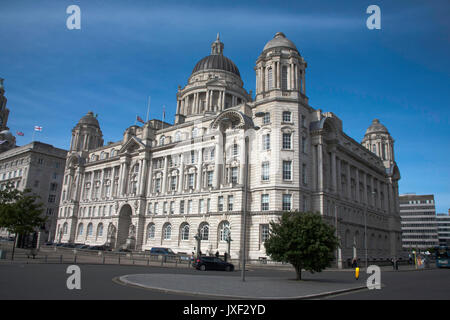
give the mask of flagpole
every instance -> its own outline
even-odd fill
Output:
[[[163,105],[163,115],[162,128],[164,128],[165,116],[165,105]]]
[[[33,129],[32,142],[34,142],[35,132],[36,131],[34,127]]]
[[[149,118],[149,111],[151,98],[149,95],[148,102],[147,113],[146,122],[148,122]]]

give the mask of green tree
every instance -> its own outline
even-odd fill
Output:
[[[335,228],[324,222],[320,214],[305,212],[284,212],[278,222],[271,222],[269,238],[264,243],[267,254],[275,261],[291,263],[294,267],[297,275],[297,280],[301,280],[301,270],[303,269],[312,272],[320,272],[327,267],[329,267],[334,258],[334,253],[338,245],[338,240],[335,235]]]
[[[10,232],[15,234],[12,257],[14,257],[14,250],[16,243],[18,234],[25,235],[34,231],[36,227],[40,227],[46,222],[46,217],[42,217],[43,207],[42,209],[43,204],[38,201],[39,196],[32,194],[30,189],[26,189],[22,191],[15,189],[12,185],[8,185],[5,189],[0,190],[0,227],[5,228]]]

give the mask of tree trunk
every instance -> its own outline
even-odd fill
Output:
[[[302,270],[301,266],[294,266],[296,273],[296,280],[301,280],[301,268]]]
[[[14,260],[15,246],[16,246],[17,238],[17,233],[15,233],[14,241],[13,245],[12,254],[11,260]]]

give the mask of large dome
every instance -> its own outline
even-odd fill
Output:
[[[297,51],[298,51],[295,45],[291,40],[287,39],[283,32],[277,32],[272,40],[269,41],[264,47],[263,51],[267,50],[268,49],[279,47],[285,47],[293,49]]]
[[[216,41],[212,43],[211,48],[211,54],[205,57],[199,61],[193,69],[192,74],[200,71],[215,70],[221,70],[225,71],[230,72],[240,77],[240,73],[236,65],[228,58],[223,55],[224,44],[220,41],[219,34],[217,34]]]
[[[222,70],[230,72],[240,77],[240,73],[236,65],[228,58],[222,55],[210,55],[205,57],[198,62],[194,68],[192,74],[199,71],[214,70]]]

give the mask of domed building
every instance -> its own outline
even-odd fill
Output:
[[[229,253],[234,260],[244,256],[251,261],[268,258],[263,245],[269,234],[269,223],[277,219],[285,211],[293,210],[317,212],[329,223],[337,226],[341,246],[336,256],[338,267],[350,259],[384,259],[399,255],[401,248],[398,197],[399,172],[394,160],[393,140],[379,121],[372,124],[361,144],[344,133],[342,121],[334,114],[310,106],[306,92],[306,63],[295,44],[280,31],[263,46],[255,64],[256,81],[255,96],[245,88],[237,65],[224,54],[224,45],[218,36],[211,46],[210,54],[196,63],[186,85],[178,88],[176,113],[173,125],[153,119],[140,126],[131,126],[125,130],[122,140],[104,145],[99,123],[91,113],[83,117],[72,132],[72,140],[66,163],[65,177],[58,221],[57,241],[104,245],[141,251],[157,247],[167,247],[179,253]]]

